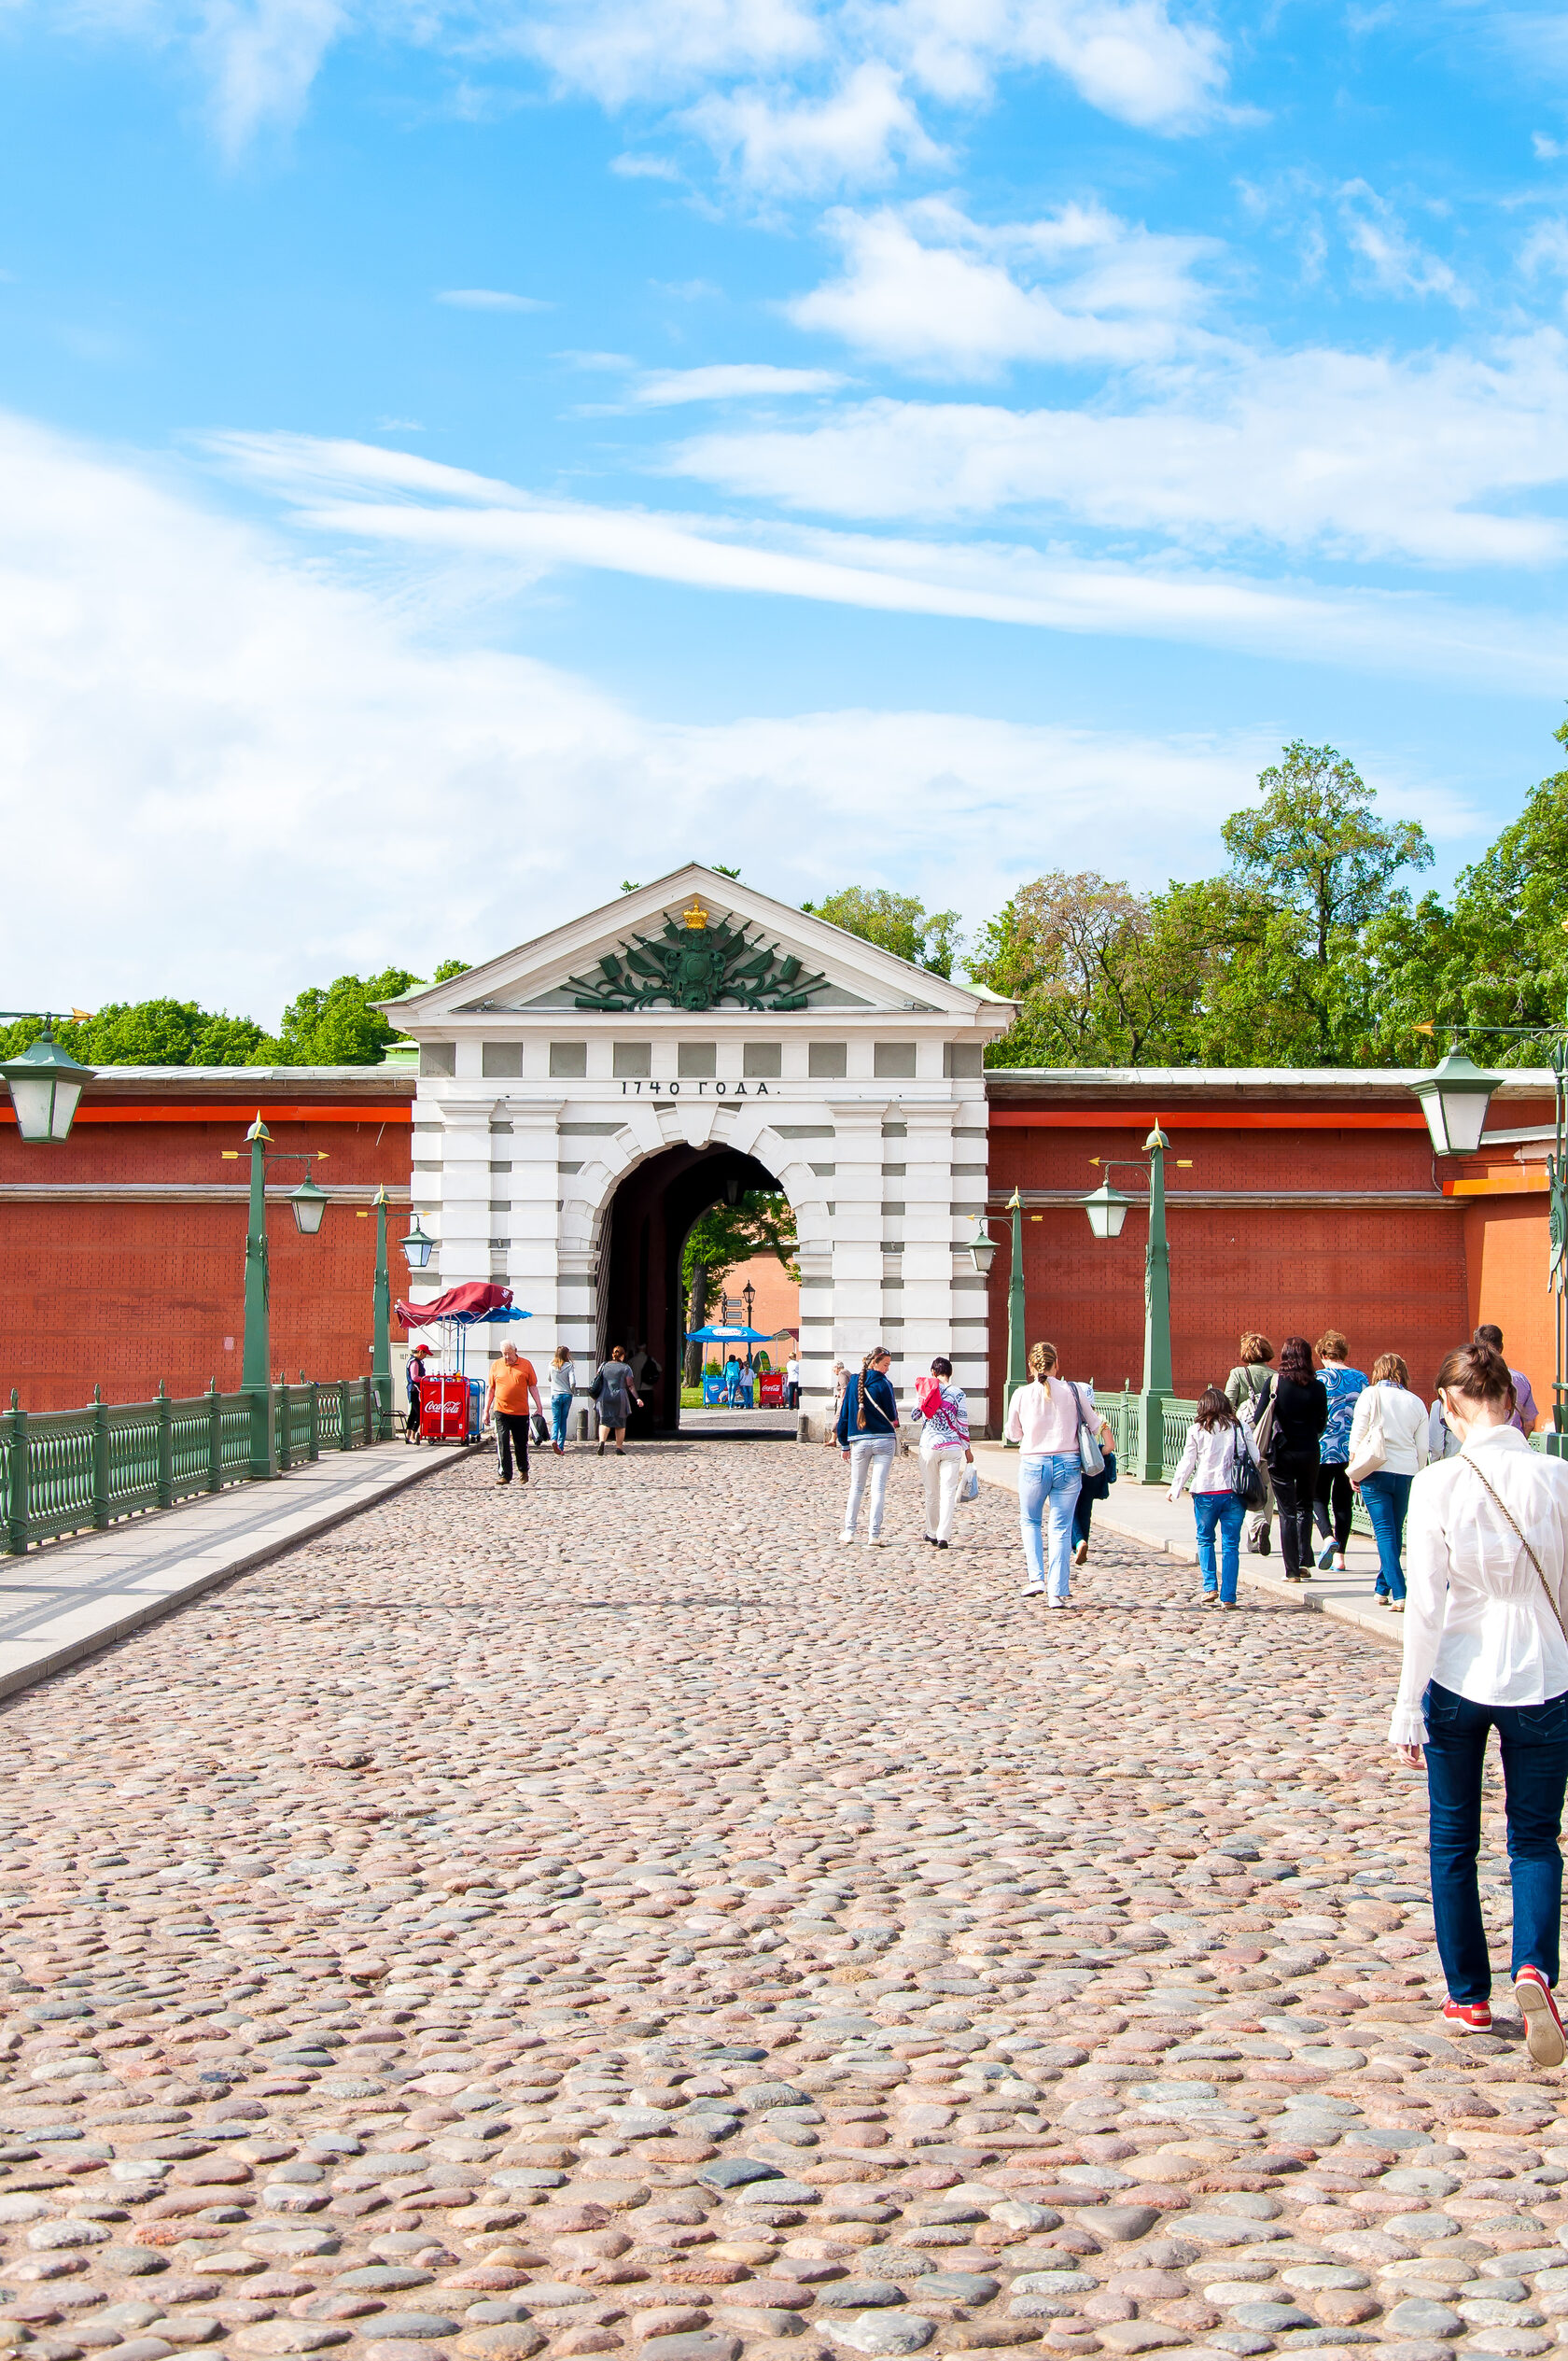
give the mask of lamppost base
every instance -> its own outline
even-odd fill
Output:
[[[1163,1391],[1142,1390],[1137,1397],[1140,1411],[1138,1465],[1132,1473],[1136,1482],[1155,1485],[1166,1481],[1164,1470],[1164,1406],[1169,1396]]]
[[[1545,1438],[1545,1448],[1547,1455],[1568,1459],[1568,1433],[1554,1430],[1547,1432]]]

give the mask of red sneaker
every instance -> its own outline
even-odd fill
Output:
[[[1462,2031],[1487,2032],[1491,2031],[1492,2021],[1490,2003],[1462,2003],[1449,1999],[1444,2005],[1442,2015],[1444,2022]]]
[[[1527,1965],[1519,1970],[1514,1980],[1514,1992],[1524,2018],[1528,2050],[1533,2061],[1545,2067],[1561,2067],[1568,2054],[1568,2043],[1549,1985],[1540,1969]]]

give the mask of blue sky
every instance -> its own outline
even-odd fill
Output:
[[[485,955],[694,852],[791,901],[853,880],[911,889],[979,922],[1019,879],[1060,864],[1154,884],[1219,864],[1218,825],[1287,737],[1337,743],[1396,811],[1423,818],[1451,878],[1553,764],[1568,680],[1562,603],[1568,434],[1568,35],[1561,18],[1442,1],[1200,8],[1168,0],[485,0],[357,8],[343,0],[15,0],[0,16],[0,752],[9,850],[35,880],[14,928],[8,1001],[183,991],[272,1017],[285,993],[353,964]]]

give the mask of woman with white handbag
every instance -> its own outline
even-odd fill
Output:
[[[1561,1878],[1560,1834],[1568,1762],[1568,1462],[1533,1452],[1511,1423],[1516,1395],[1506,1364],[1491,1346],[1470,1344],[1449,1353],[1436,1377],[1447,1421],[1463,1441],[1459,1455],[1430,1466],[1413,1483],[1409,1519],[1410,1584],[1401,1680],[1388,1741],[1413,1766],[1425,1755],[1429,1784],[1431,1885],[1436,1943],[1448,1989],[1444,2031],[1491,2031],[1491,1961],[1477,1884],[1484,1764],[1492,1726],[1500,1738],[1513,1908],[1511,1976],[1531,2057],[1539,2066],[1559,2067],[1568,2051],[1553,1991],[1559,1980]]]
[[[1005,1424],[1005,1438],[1020,1446],[1019,1479],[1020,1526],[1027,1566],[1023,1597],[1040,1596],[1046,1589],[1047,1554],[1049,1563],[1049,1605],[1056,1609],[1069,1606],[1073,1511],[1085,1472],[1098,1473],[1103,1468],[1103,1455],[1087,1418],[1081,1389],[1055,1376],[1058,1357],[1054,1344],[1038,1342],[1028,1352],[1031,1382],[1014,1396]],[[1048,1550],[1042,1525],[1048,1526]]]
[[[1348,1473],[1368,1510],[1379,1551],[1379,1569],[1375,1593],[1393,1612],[1404,1612],[1406,1591],[1402,1552],[1411,1482],[1429,1458],[1427,1405],[1408,1388],[1407,1364],[1397,1354],[1384,1354],[1374,1363],[1371,1382],[1358,1398],[1350,1439]]]
[[[952,1362],[945,1356],[932,1360],[930,1376],[917,1381],[914,1422],[920,1426],[919,1457],[925,1499],[926,1523],[925,1540],[943,1550],[949,1548],[956,1507],[973,1457],[965,1391],[953,1383]]]

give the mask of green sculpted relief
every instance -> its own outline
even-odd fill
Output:
[[[716,920],[695,901],[677,921],[667,919],[661,936],[637,936],[599,959],[595,975],[568,977],[579,1008],[623,1014],[663,1002],[694,1013],[728,1001],[755,1011],[783,1012],[806,1008],[810,993],[828,980],[822,974],[805,975],[801,960],[749,938],[746,929]]]

